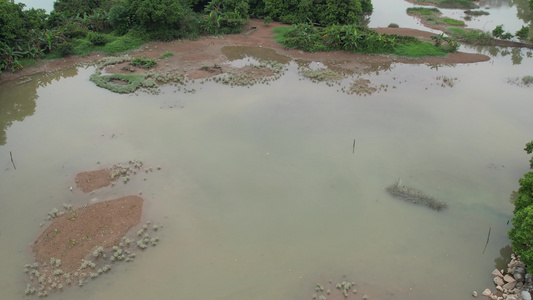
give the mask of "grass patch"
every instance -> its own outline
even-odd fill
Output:
[[[155,59],[148,59],[145,57],[140,57],[133,59],[130,64],[141,68],[148,69],[154,67],[157,63]]]
[[[77,39],[74,40],[73,53],[74,55],[83,56],[89,55],[93,52],[101,52],[109,54],[115,54],[127,52],[135,49],[145,44],[149,41],[146,37],[139,34],[131,33],[131,32],[123,36],[118,37],[111,34],[103,34],[108,42],[104,45],[96,46],[87,38]]]
[[[439,9],[437,8],[417,7],[413,7],[411,8],[407,8],[407,13],[410,14],[425,16],[429,16],[440,15],[441,13]]]
[[[393,54],[400,56],[402,56],[414,58],[418,57],[439,56],[444,56],[448,53],[440,47],[437,47],[430,43],[425,42],[423,43],[417,43],[419,44],[410,43],[397,46],[394,51]]]
[[[467,15],[474,16],[489,15],[491,13],[481,10],[466,10],[463,12]]]
[[[415,0],[415,2],[426,3],[432,3],[439,7],[443,8],[462,9],[474,9],[479,8],[479,6],[471,1],[467,0]]]
[[[291,31],[291,27],[287,26],[283,26],[273,29],[273,31],[275,34],[273,37],[277,43],[282,44],[282,45],[286,42],[287,38],[287,33]]]
[[[443,21],[447,24],[453,26],[465,26],[465,23],[463,21],[455,19],[449,18],[444,18]]]
[[[482,32],[475,30],[470,30],[461,28],[453,27],[449,27],[446,29],[446,33],[453,38],[466,43],[477,45],[492,45],[494,44],[492,35],[487,32]]]
[[[164,53],[158,58],[162,59],[167,58],[175,55],[174,54],[173,52],[167,52],[165,53]]]

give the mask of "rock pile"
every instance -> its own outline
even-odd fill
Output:
[[[511,261],[508,265],[507,271],[495,269],[491,274],[495,276],[493,280],[496,287],[494,291],[486,288],[482,295],[494,300],[532,300],[530,292],[533,288],[532,276],[526,272],[526,265],[517,258],[515,254],[511,254]],[[477,298],[477,292],[473,292],[473,296]]]

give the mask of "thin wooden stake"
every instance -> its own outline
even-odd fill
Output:
[[[486,244],[482,254],[484,254],[484,253],[489,242],[491,230],[490,226],[489,228]]]
[[[13,158],[12,152],[10,150],[10,153],[11,161],[15,170],[16,170],[16,168]]]
[[[353,143],[353,149],[352,153],[354,153],[355,149],[355,146],[356,142],[354,138]]]

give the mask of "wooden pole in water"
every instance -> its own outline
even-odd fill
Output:
[[[482,254],[484,254],[484,253],[489,242],[491,230],[491,227],[489,227],[489,229],[487,239],[486,244],[485,246]]]
[[[353,146],[352,153],[354,153],[355,149],[355,144],[356,142],[354,138],[353,142]]]
[[[10,150],[10,153],[11,161],[15,170],[16,170],[16,168],[13,158],[12,152]]]

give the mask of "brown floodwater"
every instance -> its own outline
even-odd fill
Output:
[[[340,281],[355,281],[358,292],[347,299],[361,299],[365,293],[372,299],[471,299],[471,292],[493,287],[491,270],[504,267],[510,254],[507,233],[513,208],[509,198],[528,169],[529,156],[522,149],[532,138],[533,118],[532,86],[520,85],[520,77],[532,75],[533,61],[529,50],[463,47],[462,51],[479,52],[492,56],[489,62],[455,66],[394,64],[376,65],[367,74],[350,74],[335,84],[315,83],[303,76],[303,67],[317,71],[328,66],[313,62],[291,62],[268,50],[252,47],[228,47],[225,51],[237,67],[265,58],[286,64],[287,69],[280,79],[250,87],[231,87],[210,81],[190,83],[186,93],[168,84],[158,96],[142,92],[122,96],[97,87],[88,79],[94,70],[92,66],[70,68],[0,84],[0,274],[0,299],[23,299],[25,281],[24,264],[32,262],[29,244],[40,234],[40,226],[49,211],[67,202],[75,207],[141,192],[145,200],[143,219],[163,224],[159,246],[140,252],[133,263],[115,264],[111,272],[81,287],[75,286],[47,298],[52,299],[312,299],[317,282],[335,292],[326,299],[342,299],[333,286]],[[129,183],[85,194],[73,188],[75,173],[136,159],[160,171],[133,176]],[[448,209],[438,212],[391,198],[383,188],[398,180],[448,203]],[[377,91],[369,96],[343,93],[356,80],[368,80]],[[385,16],[374,15],[376,22],[394,22]],[[490,227],[492,233],[486,251],[482,254]],[[500,9],[489,0],[486,5]],[[378,8],[383,1],[373,1]]]
[[[48,298],[125,299],[169,298],[184,299],[312,299],[316,283],[355,281],[361,297],[364,293],[376,299],[469,299],[473,290],[481,291],[491,285],[490,271],[507,259],[507,222],[512,216],[511,192],[518,188],[518,180],[528,169],[528,157],[522,149],[531,136],[533,103],[530,98],[532,87],[519,86],[514,78],[528,74],[533,62],[525,53],[520,65],[513,65],[512,57],[498,54],[488,62],[454,67],[394,64],[387,69],[349,77],[337,84],[314,83],[301,75],[293,61],[279,80],[250,87],[231,87],[210,82],[190,84],[196,93],[182,93],[172,86],[163,86],[161,94],[118,95],[99,88],[88,80],[94,67],[75,67],[49,74],[38,75],[0,86],[2,137],[0,149],[0,266],[0,291],[8,299],[23,298],[24,282],[23,265],[31,260],[28,246],[37,235],[47,212],[67,202],[75,206],[141,192],[146,200],[144,219],[157,221],[164,225],[159,246],[139,254],[134,263],[117,265],[107,274],[81,288],[76,286]],[[138,160],[162,170],[133,178],[129,183],[89,194],[68,190],[76,173],[130,160]],[[448,210],[437,212],[391,198],[383,189],[398,179],[448,203]],[[380,90],[369,96],[342,93],[341,89],[356,78],[367,79]],[[489,228],[493,228],[487,250],[482,254]],[[17,169],[13,168],[8,153],[12,152]]]

